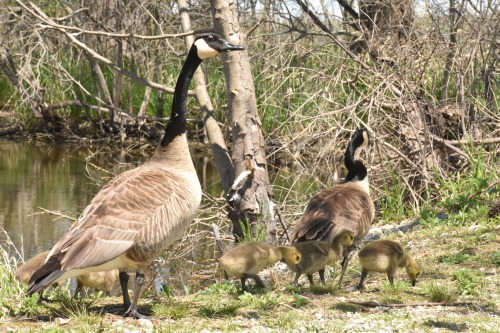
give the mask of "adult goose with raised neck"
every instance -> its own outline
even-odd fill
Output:
[[[151,262],[186,231],[195,215],[201,200],[202,190],[189,152],[186,134],[186,119],[187,109],[186,102],[189,84],[195,71],[203,60],[223,52],[243,50],[242,46],[232,44],[213,33],[199,35],[190,50],[178,78],[175,89],[171,116],[160,144],[150,160],[137,168],[125,172],[115,177],[100,190],[83,212],[76,223],[52,248],[45,263],[31,278],[28,294],[32,294],[55,282],[93,271],[104,271],[119,268],[129,268],[136,271],[136,278],[133,303],[131,303],[128,294],[128,275],[124,272],[119,273],[123,293],[125,316],[140,318],[146,317],[138,312],[137,303],[141,288],[144,282],[144,274]]]
[[[367,169],[361,161],[355,159],[355,152],[369,143],[369,136],[366,129],[358,129],[354,133],[344,155],[344,163],[348,171],[345,180],[339,184],[318,193],[310,200],[302,216],[293,233],[291,243],[303,242],[313,240],[332,242],[335,236],[345,230],[351,231],[354,235],[354,242],[352,246],[344,247],[341,275],[338,282],[340,286],[352,253],[364,238],[369,230],[375,213],[374,205],[370,196]],[[320,275],[325,274],[321,270]]]

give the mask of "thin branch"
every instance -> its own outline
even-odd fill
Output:
[[[68,219],[72,221],[76,221],[77,219],[75,218],[64,214],[56,211],[53,211],[40,207],[37,208],[43,211],[42,212],[38,212],[28,215],[29,216],[45,214],[47,213],[53,215],[59,216],[60,218],[64,218]]]
[[[110,60],[102,56],[82,42],[77,39],[74,35],[66,31],[64,26],[61,27],[53,21],[39,8],[31,2],[29,2],[31,6],[36,12],[25,6],[21,1],[17,0],[17,2],[33,15],[43,21],[46,24],[38,24],[39,27],[43,29],[49,28],[58,30],[65,35],[72,43],[86,52],[95,59],[107,65],[118,72],[126,76],[143,85],[172,94],[175,90],[173,89],[154,82],[149,81],[119,66]],[[192,96],[195,94],[192,90],[187,93]]]
[[[382,307],[395,308],[404,307],[427,306],[466,306],[474,303],[468,302],[455,303],[439,302],[432,302],[410,303],[405,303],[397,304],[390,303],[388,304],[384,303],[380,303],[376,301],[365,301],[351,300],[349,299],[345,302],[359,305],[371,307]]]

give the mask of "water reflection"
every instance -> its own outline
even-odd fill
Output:
[[[81,212],[99,190],[112,176],[141,164],[150,157],[153,149],[134,150],[133,153],[125,149],[113,148],[112,150],[97,146],[85,146],[70,144],[56,144],[18,143],[0,140],[0,227],[6,230],[16,247],[27,259],[39,253],[50,249],[53,245],[71,225],[73,220],[63,217],[59,217],[43,212],[42,208],[51,211],[56,211],[72,217]],[[215,196],[220,196],[221,189],[217,180],[218,176],[209,159],[195,154],[195,163],[200,173],[200,179],[204,176],[202,183],[205,191]]]

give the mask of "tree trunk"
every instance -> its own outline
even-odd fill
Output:
[[[390,1],[386,0],[361,0],[359,3],[359,17],[365,27],[370,31],[372,38],[381,39],[385,39],[397,44],[410,39],[412,27],[415,15],[415,5],[413,0],[395,0]]]
[[[459,17],[458,14],[458,10],[456,0],[449,0],[449,17],[450,31],[448,47],[449,48],[447,56],[446,61],[445,67],[443,75],[443,82],[440,99],[442,101],[447,100],[449,95],[449,84],[454,61],[457,47],[457,34]]]
[[[214,116],[214,109],[208,93],[204,75],[200,66],[195,73],[193,78],[195,89],[196,97],[201,110],[205,125],[207,135],[209,139],[219,173],[223,189],[226,196],[229,192],[234,179],[235,170],[221,130]],[[187,32],[191,31],[191,23],[189,15],[188,5],[186,0],[177,0],[178,4],[183,32]],[[194,42],[194,35],[185,36],[186,46],[188,50]],[[231,210],[230,213],[230,218],[234,223],[238,223],[238,215]]]
[[[277,241],[273,204],[270,199],[272,195],[267,172],[267,165],[265,153],[265,143],[261,128],[261,122],[258,115],[253,80],[247,51],[224,53],[224,71],[228,95],[228,105],[232,126],[232,140],[233,146],[232,157],[236,176],[245,174],[248,170],[248,177],[242,179],[238,184],[234,184],[230,192],[232,196],[230,200],[232,209],[238,214],[239,220],[251,228],[253,236],[260,230],[266,229],[266,239],[271,242]],[[236,8],[231,0],[211,0],[211,4],[216,30],[225,38],[240,45],[246,45],[246,37],[240,30]],[[233,222],[233,233],[238,241],[244,235],[239,223]]]

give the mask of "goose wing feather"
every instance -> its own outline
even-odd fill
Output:
[[[117,257],[129,250],[142,235],[150,229],[149,224],[158,224],[158,215],[167,210],[172,200],[177,200],[174,190],[179,187],[180,179],[176,174],[163,169],[139,167],[119,175],[102,188],[83,212],[78,221],[55,245],[48,256],[50,257],[56,254],[62,255],[61,266],[63,270],[96,266],[100,265]]]
[[[346,229],[352,231],[355,236],[354,242],[357,243],[364,238],[369,229],[374,213],[373,203],[370,198],[368,193],[361,190],[354,189],[350,186],[336,185],[338,186],[323,190],[310,200],[302,217],[298,224],[292,237],[292,242],[312,240],[320,240],[331,242],[336,234],[342,230]]]

